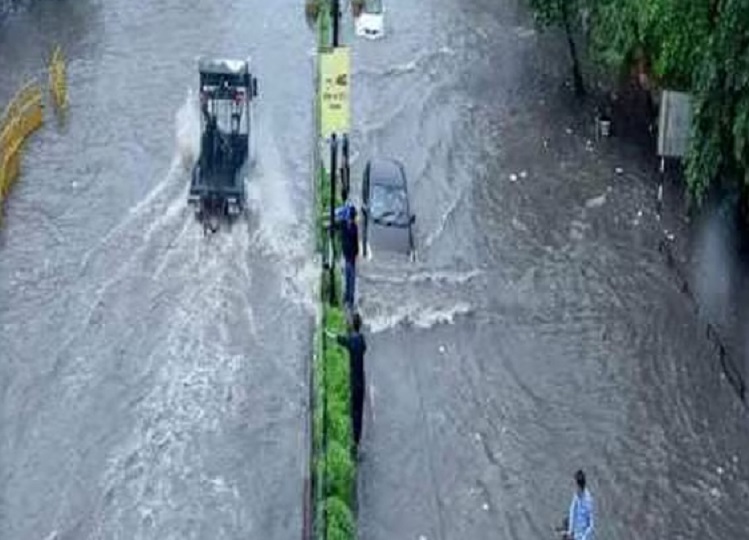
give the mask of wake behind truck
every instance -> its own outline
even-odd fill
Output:
[[[192,170],[188,201],[194,208],[196,217],[203,224],[205,229],[217,230],[221,220],[226,220],[230,223],[245,212],[246,201],[245,181],[248,171],[248,157],[252,133],[252,110],[257,93],[257,81],[250,70],[251,60],[199,59],[201,123],[200,155]]]

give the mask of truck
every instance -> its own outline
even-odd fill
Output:
[[[197,220],[203,223],[205,231],[217,232],[221,221],[232,222],[246,212],[245,182],[249,171],[249,156],[251,147],[253,108],[257,93],[257,81],[251,70],[251,59],[239,60],[208,58],[202,58],[198,60],[200,92],[201,124],[200,154],[192,169],[188,202],[194,209]]]

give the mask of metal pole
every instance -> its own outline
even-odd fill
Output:
[[[330,149],[331,153],[330,158],[330,205],[329,209],[330,229],[330,235],[329,240],[331,248],[331,253],[335,254],[335,250],[333,249],[335,236],[335,206],[337,159],[337,139],[336,134],[332,134],[331,138]],[[329,301],[331,305],[336,305],[335,284],[334,278],[336,269],[336,263],[334,255],[330,263],[329,295]]]
[[[350,186],[350,177],[349,154],[349,142],[347,134],[344,134],[342,140],[342,156],[343,162],[342,166],[341,185],[342,198],[345,202],[349,198]]]
[[[340,13],[339,4],[339,0],[332,0],[331,5],[331,13],[333,25],[333,47],[339,47],[339,19]]]

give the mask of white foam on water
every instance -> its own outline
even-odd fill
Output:
[[[447,46],[443,46],[436,50],[423,51],[410,60],[388,66],[383,69],[360,68],[356,70],[355,75],[360,75],[378,77],[384,77],[407,74],[415,72],[424,64],[433,59],[439,56],[455,56],[455,51]]]
[[[174,508],[189,504],[197,489],[204,499],[214,501],[217,507],[236,508],[239,493],[231,481],[206,474],[202,453],[192,451],[200,438],[218,430],[234,415],[244,399],[239,374],[247,360],[241,355],[227,353],[227,345],[231,343],[226,316],[229,288],[237,272],[236,265],[228,262],[239,252],[244,259],[250,242],[245,230],[241,230],[234,234],[217,234],[208,241],[197,241],[202,235],[186,239],[184,253],[190,255],[176,270],[186,272],[184,277],[195,281],[195,291],[176,305],[170,316],[172,320],[160,345],[140,363],[140,368],[150,383],[146,394],[133,411],[136,423],[129,438],[112,456],[103,479],[103,490],[111,501],[100,510],[99,522],[106,532],[120,531],[121,527],[132,526],[135,516],[135,529],[127,532],[135,538],[147,533],[154,522],[159,523]],[[248,303],[245,307],[251,333],[255,317]]]
[[[321,272],[321,262],[318,257],[311,257],[305,261],[295,260],[289,267],[286,274],[286,278],[282,291],[282,297],[302,306],[309,315],[315,316],[318,311],[318,300],[320,292]]]
[[[458,316],[470,314],[473,310],[471,305],[467,302],[457,302],[453,305],[448,307],[421,306],[404,304],[392,306],[391,310],[385,313],[369,312],[366,308],[362,310],[363,321],[370,333],[378,333],[396,328],[402,325],[425,329],[444,324],[453,324]]]
[[[427,270],[419,271],[405,275],[392,275],[367,273],[362,275],[362,278],[368,281],[393,284],[407,284],[438,283],[452,285],[459,285],[467,283],[483,274],[482,270],[476,269],[468,271],[438,270],[431,271]]]
[[[177,154],[183,166],[186,170],[190,170],[198,158],[200,151],[200,112],[198,100],[192,89],[188,89],[185,101],[176,113],[175,120],[175,134],[176,138]]]
[[[196,99],[192,92],[188,91],[184,102],[175,114],[175,154],[164,177],[150,190],[146,196],[129,209],[125,218],[106,234],[98,244],[84,255],[80,264],[81,272],[85,271],[93,257],[102,250],[110,246],[119,249],[122,235],[139,226],[145,231],[143,238],[146,243],[156,230],[180,217],[182,208],[186,205],[186,193],[188,181],[184,173],[186,168],[191,167],[199,155],[200,133],[199,112]]]
[[[602,206],[606,203],[607,199],[607,194],[603,193],[602,195],[585,200],[585,208],[598,208]]]
[[[262,145],[262,153],[259,157],[257,165],[250,175],[247,187],[248,201],[251,211],[260,218],[255,236],[260,246],[285,259],[301,254],[306,239],[301,230],[301,220],[291,198],[291,180],[284,169],[279,150],[274,142]]]
[[[455,213],[463,199],[466,190],[461,188],[461,192],[457,196],[453,198],[449,205],[444,210],[439,218],[437,225],[426,237],[423,243],[425,249],[430,248],[437,239],[441,237],[445,230],[447,225],[452,217]]]
[[[265,139],[259,142],[262,152],[248,180],[247,190],[249,211],[257,217],[257,229],[253,235],[253,249],[258,251],[260,255],[268,257],[277,267],[282,280],[281,293],[283,297],[303,306],[309,313],[314,314],[316,309],[315,292],[319,282],[319,263],[311,254],[311,226],[307,213],[297,208],[292,197],[293,192],[300,188],[294,183],[299,181],[299,174],[284,165],[279,147],[275,141]]]

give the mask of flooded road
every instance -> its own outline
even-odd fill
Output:
[[[0,537],[5,538],[290,538],[301,531],[305,398],[304,360],[309,351],[315,270],[310,229],[309,155],[312,34],[305,28],[300,2],[65,1],[22,3],[0,23],[0,96],[4,102],[27,77],[38,75],[52,44],[60,41],[69,59],[71,108],[67,124],[47,126],[32,139],[0,233]],[[369,399],[359,486],[361,539],[547,538],[568,507],[574,469],[585,467],[598,503],[598,538],[742,538],[749,527],[749,419],[719,370],[692,309],[657,251],[661,227],[654,218],[651,172],[616,142],[587,144],[590,128],[572,114],[560,85],[567,63],[559,44],[536,35],[514,2],[437,0],[388,4],[386,40],[354,45],[354,175],[374,153],[400,158],[406,164],[417,222],[418,263],[399,262],[380,253],[362,265],[361,307],[369,333]],[[196,84],[195,57],[201,53],[242,57],[254,54],[259,82],[257,166],[249,187],[252,211],[249,223],[206,240],[185,207],[187,176],[181,160],[195,150],[196,116],[189,90]]]
[[[598,144],[586,119],[578,118],[562,83],[567,74],[566,48],[552,38],[538,36],[515,2],[436,0],[427,10],[414,1],[388,6],[385,40],[354,44],[355,178],[359,178],[366,159],[377,154],[400,158],[406,166],[416,220],[419,261],[415,265],[380,254],[361,264],[361,310],[369,330],[368,379],[371,383],[359,483],[360,538],[495,539],[549,538],[568,508],[576,468],[585,468],[598,507],[597,538],[740,538],[749,528],[749,416],[725,379],[692,305],[658,251],[663,225],[655,217],[653,170],[640,160],[639,152],[614,139]]]
[[[67,1],[15,2],[16,8],[0,21],[0,86],[3,103],[30,76],[40,77],[52,44],[59,42],[67,55],[71,106],[66,124],[58,126],[51,117],[27,147],[21,180],[8,203],[0,239],[0,538],[88,538],[257,538],[285,540],[299,534],[305,458],[306,359],[309,353],[314,310],[309,157],[312,34],[306,27],[299,2]],[[206,239],[185,205],[189,176],[182,161],[195,153],[199,134],[197,106],[188,90],[197,85],[196,57],[203,54],[254,59],[260,93],[257,111],[257,162],[249,184],[250,221]]]

